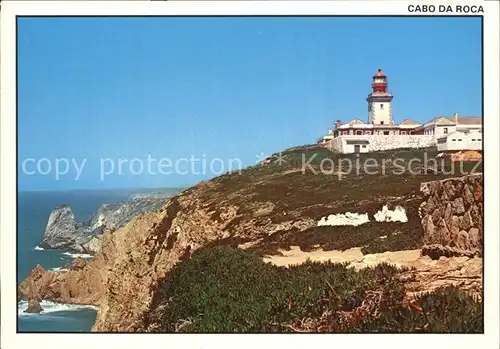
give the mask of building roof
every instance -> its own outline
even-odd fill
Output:
[[[424,124],[417,127],[417,130],[420,130],[430,126],[434,124],[435,125],[448,125],[452,126],[455,125],[454,121],[451,121],[446,117],[439,116],[432,119]],[[451,118],[454,119],[454,118],[455,117]]]
[[[481,125],[482,123],[482,118],[480,117],[457,117],[456,120],[454,116],[450,117],[449,117],[440,116],[434,118],[426,124],[429,124],[434,123],[440,125],[455,125],[457,120],[457,125]]]
[[[459,125],[481,125],[482,123],[482,118],[480,117],[457,117],[457,121]],[[444,117],[448,120],[454,123],[455,123],[455,117]]]
[[[406,119],[402,121],[399,125],[419,125],[421,124],[413,120],[410,119]]]
[[[362,121],[358,119],[354,119],[347,122],[341,124],[337,126],[345,128],[346,126],[357,125],[364,125],[366,124]]]
[[[350,121],[345,124],[365,124],[364,122],[358,119],[354,119]]]
[[[443,117],[436,117],[430,121],[432,122],[430,123],[434,123],[438,125],[453,125],[455,124],[454,120],[449,119],[451,118]]]

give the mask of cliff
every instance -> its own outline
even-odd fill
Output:
[[[483,178],[482,174],[422,183],[421,190],[424,200],[419,209],[422,221],[424,240],[424,252],[431,254],[440,253],[444,255],[468,255],[481,254],[483,249]]]
[[[94,254],[100,251],[102,240],[102,234],[105,229],[113,231],[123,226],[136,216],[141,213],[155,210],[161,207],[166,201],[166,197],[157,196],[149,197],[136,197],[132,200],[115,204],[106,204],[101,206],[88,222],[77,222],[71,208],[66,205],[59,206],[51,212],[45,231],[43,241],[38,245],[46,249],[64,249],[73,250],[82,253],[87,253]]]
[[[92,261],[82,263],[72,270],[60,272],[48,272],[39,267],[19,285],[19,297],[52,300],[65,303],[88,303],[99,306],[97,319],[92,331],[106,332],[111,331],[129,332],[148,331],[148,324],[143,319],[158,288],[158,283],[175,264],[203,246],[213,244],[237,246],[263,256],[275,256],[294,246],[300,246],[301,251],[329,250],[368,246],[372,249],[387,250],[408,250],[423,246],[422,229],[418,209],[423,199],[419,184],[428,181],[429,175],[412,172],[389,174],[394,168],[386,164],[383,173],[374,174],[373,166],[368,171],[358,166],[350,169],[343,165],[334,169],[320,169],[321,160],[328,159],[337,164],[341,158],[355,160],[355,156],[338,155],[318,147],[308,147],[284,152],[278,157],[270,157],[265,163],[248,168],[241,173],[230,173],[199,184],[169,199],[158,211],[141,213],[118,230],[104,233],[101,250]],[[350,212],[367,213],[371,218],[386,205],[391,209],[401,205],[409,218],[406,222],[382,222],[372,221],[356,226],[317,226],[320,219],[331,214]],[[411,150],[366,154],[360,156],[382,159],[400,158],[407,164],[416,157],[429,157],[429,152]],[[421,277],[413,275],[410,279],[411,292],[425,291],[427,287],[436,287],[419,281]],[[434,262],[427,257],[427,262],[420,270],[427,273],[426,280],[433,280],[429,271]],[[314,157],[305,170],[300,159]],[[435,178],[444,178],[443,174],[437,174]],[[457,266],[450,261],[443,264]],[[336,175],[340,169],[342,176]]]

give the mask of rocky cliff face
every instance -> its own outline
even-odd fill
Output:
[[[420,211],[424,236],[425,250],[431,253],[436,252],[441,245],[443,253],[463,255],[481,253],[483,246],[483,174],[476,174],[462,177],[422,183],[421,191],[424,196]]]
[[[40,243],[40,247],[51,249],[67,249],[76,251],[82,253],[87,253],[94,254],[100,251],[102,242],[102,234],[105,229],[113,231],[123,226],[136,216],[141,213],[155,210],[161,207],[166,201],[166,197],[140,197],[123,203],[102,205],[97,212],[89,221],[84,223],[75,221],[75,217],[70,207],[66,205],[61,206],[53,210],[50,214],[44,235],[44,240]]]
[[[73,212],[69,206],[63,205],[52,211],[49,217],[45,231],[43,240],[40,245],[45,248],[65,248],[70,246],[75,243],[79,235],[77,232],[80,227],[76,221]]]
[[[265,244],[268,238],[280,246],[301,238],[303,232],[316,226],[321,217],[331,214],[346,212],[377,212],[384,204],[399,205],[405,208],[409,214],[409,223],[379,223],[384,224],[404,224],[397,227],[403,230],[402,234],[421,234],[420,218],[414,213],[422,200],[419,184],[429,180],[427,175],[400,174],[395,176],[366,174],[358,171],[344,172],[341,179],[330,173],[319,173],[312,170],[303,171],[294,159],[300,159],[300,154],[285,154],[285,165],[271,162],[250,168],[241,173],[232,173],[199,184],[169,199],[158,211],[141,213],[115,232],[105,232],[102,239],[102,248],[92,261],[78,263],[70,271],[50,272],[38,267],[19,286],[19,297],[52,300],[67,303],[84,303],[100,306],[93,330],[103,332],[114,331],[127,332],[148,331],[148,324],[143,322],[143,316],[148,310],[158,282],[178,262],[200,247],[210,244],[226,244],[250,249]],[[373,230],[373,226],[362,225],[349,228],[357,236]],[[315,249],[321,246],[304,243],[300,248]],[[412,286],[412,292],[421,291],[424,286],[419,284]],[[396,157],[401,155],[397,153],[382,155]],[[408,158],[416,156],[412,150]],[[283,240],[280,236],[285,236],[291,240]],[[328,152],[328,156],[340,156]]]
[[[106,273],[105,262],[102,255],[98,255],[98,257],[90,263],[82,259],[78,259],[73,262],[70,269],[58,272],[47,271],[43,267],[39,265],[31,271],[30,275],[19,286],[18,301],[22,299],[35,300],[39,302],[43,300],[49,300],[60,303],[69,304],[79,304],[98,305],[101,298],[104,292]]]

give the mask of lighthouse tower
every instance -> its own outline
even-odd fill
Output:
[[[383,73],[381,68],[379,68],[377,73],[373,76],[372,91],[368,96],[367,100],[368,104],[368,123],[376,125],[393,125],[394,123],[392,116],[392,101],[393,97],[391,93],[388,92],[387,76]]]

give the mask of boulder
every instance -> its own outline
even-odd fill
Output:
[[[438,260],[442,257],[450,258],[453,257],[463,257],[472,258],[478,254],[478,251],[471,251],[462,249],[457,247],[445,246],[437,244],[430,245],[426,245],[422,247],[421,254],[423,256],[427,256],[434,260]]]
[[[28,306],[26,310],[24,311],[27,313],[39,313],[43,311],[43,309],[38,301],[34,299],[30,299],[28,302]]]

